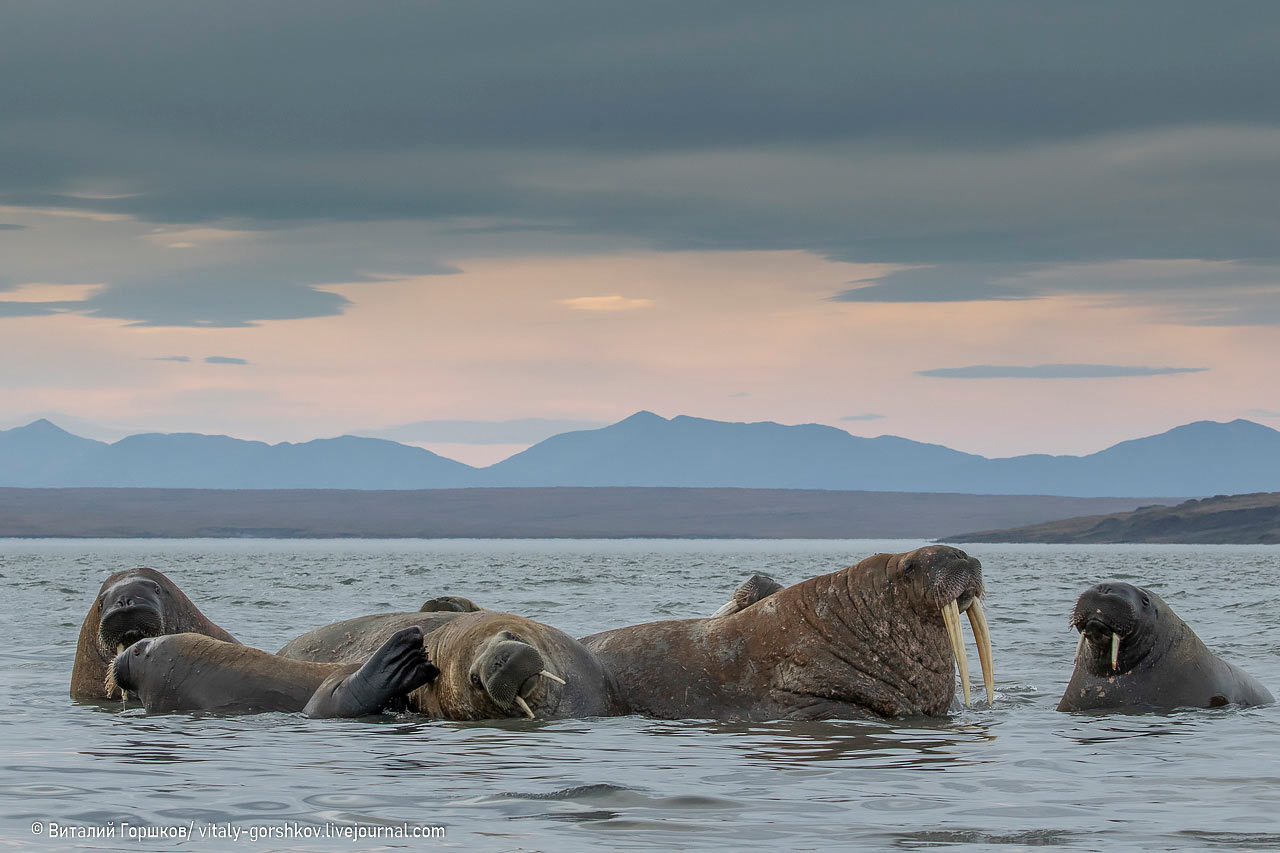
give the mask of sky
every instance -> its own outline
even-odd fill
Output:
[[[138,431],[195,431],[277,442],[360,433],[415,443],[473,464],[488,464],[558,431],[606,425],[639,410],[731,420],[830,424],[860,435],[893,434],[996,457],[1028,452],[1085,453],[1194,420],[1246,418],[1280,428],[1280,6],[1272,2],[1052,4],[1016,2],[506,2],[358,4],[316,1],[190,3],[45,1],[0,4],[0,429],[46,416],[73,432],[111,440]]]

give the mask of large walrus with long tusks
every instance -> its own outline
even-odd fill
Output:
[[[967,705],[970,682],[958,615],[968,613],[979,652],[988,702],[994,698],[991,645],[980,597],[984,594],[980,561],[951,546],[929,546],[904,554],[878,554],[844,570],[816,577],[767,595],[744,609],[711,618],[660,621],[611,630],[582,639],[616,678],[621,701],[630,712],[665,718],[703,718],[745,720],[849,718],[946,714],[955,697],[955,669],[958,664]]]
[[[1083,592],[1072,611],[1071,626],[1080,632],[1073,674],[1058,707],[1059,711],[1112,710],[1146,711],[1182,707],[1209,707],[1270,704],[1275,698],[1257,679],[1216,656],[1156,593],[1126,583],[1109,581]]]
[[[118,690],[109,690],[105,683],[108,667],[117,654],[140,639],[189,632],[201,634],[229,643],[237,643],[232,635],[208,619],[171,579],[155,569],[140,567],[114,573],[104,581],[81,626],[71,680],[70,695],[75,702],[103,701],[120,696]]]

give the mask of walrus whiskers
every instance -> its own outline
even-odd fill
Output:
[[[535,719],[535,716],[531,709],[523,697],[517,695],[514,700],[516,704],[520,707],[524,714],[530,719]]]
[[[557,675],[549,671],[544,669],[537,674],[559,683],[561,685],[566,685],[566,681]]]
[[[1118,658],[1120,643],[1120,638],[1118,633],[1112,632],[1111,655],[1111,666],[1113,671],[1118,669]]]
[[[122,699],[122,710],[127,707],[128,692],[120,688],[116,680],[115,669],[115,659],[113,658],[108,664],[106,675],[104,679],[104,688],[107,698],[112,698],[118,689]]]

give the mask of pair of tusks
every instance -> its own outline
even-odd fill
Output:
[[[535,715],[523,697],[518,694],[514,700],[516,704],[529,719],[535,719]],[[537,674],[547,678],[560,684],[565,685],[566,681],[557,675],[544,669]]]
[[[1120,644],[1120,638],[1118,633],[1113,632],[1111,636],[1110,663],[1113,671],[1118,670],[1118,659]],[[1081,632],[1077,647],[1073,664],[1078,662],[1084,644],[1086,640],[1085,634]]]
[[[978,649],[988,707],[992,704],[994,699],[994,672],[992,651],[988,625],[981,603],[975,597],[966,610]],[[960,622],[960,613],[957,600],[953,600],[941,609],[941,610],[961,679],[965,706],[969,707],[971,700],[971,690],[967,659]]]

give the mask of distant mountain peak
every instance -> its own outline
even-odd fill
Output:
[[[40,418],[24,426],[14,428],[8,432],[15,434],[22,434],[42,436],[62,436],[79,437],[61,428],[46,418]]]
[[[628,417],[614,424],[614,426],[631,425],[642,425],[662,423],[669,423],[668,419],[664,418],[649,410],[640,410]]]

